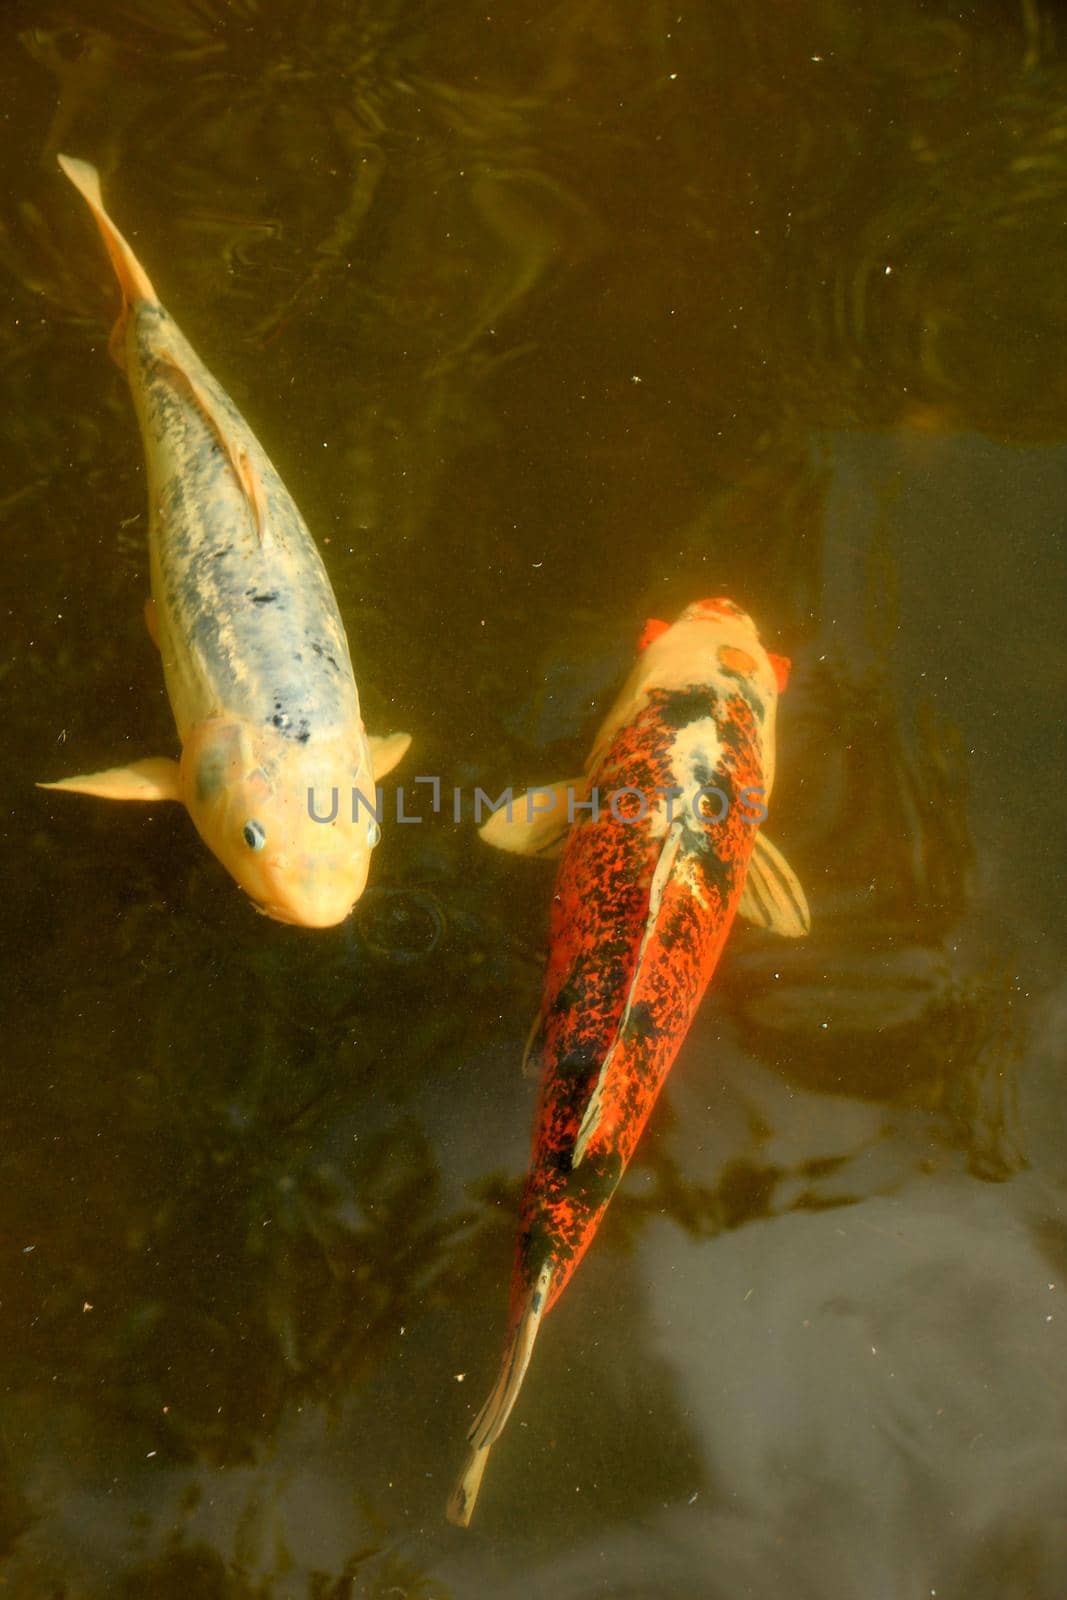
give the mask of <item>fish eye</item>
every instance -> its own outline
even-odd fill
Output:
[[[254,819],[246,822],[242,831],[245,843],[251,850],[260,851],[266,846],[266,833],[261,823]]]
[[[367,837],[367,843],[369,848],[374,848],[380,840],[381,836],[381,828],[376,819],[372,819],[368,824]]]

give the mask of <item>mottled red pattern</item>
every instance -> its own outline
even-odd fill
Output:
[[[555,1302],[588,1247],[636,1144],[718,961],[738,904],[756,831],[734,797],[762,781],[758,735],[752,706],[740,693],[723,700],[710,687],[674,693],[656,690],[638,716],[620,731],[592,777],[604,797],[625,784],[649,795],[649,809],[661,802],[655,791],[685,779],[671,770],[671,749],[681,726],[713,716],[724,755],[707,779],[732,799],[723,822],[689,820],[633,996],[624,1040],[613,1060],[605,1090],[603,1116],[580,1165],[572,1170],[571,1157],[578,1129],[622,1016],[647,920],[650,886],[664,841],[652,838],[650,820],[621,823],[606,809],[597,821],[588,820],[572,829],[558,871],[551,922],[551,948],[542,1009],[542,1079],[531,1166],[521,1206],[521,1228],[511,1296],[512,1320],[517,1319],[541,1266],[548,1260],[555,1268],[549,1306]]]

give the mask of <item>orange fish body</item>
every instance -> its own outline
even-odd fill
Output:
[[[600,733],[583,778],[554,790],[556,816],[539,810],[532,822],[495,815],[483,831],[491,843],[531,853],[544,853],[568,827],[555,888],[550,927],[550,955],[541,1010],[530,1049],[543,1064],[531,1165],[523,1194],[505,1357],[496,1386],[471,1430],[471,1453],[448,1510],[453,1522],[468,1523],[489,1449],[504,1427],[522,1381],[541,1319],[557,1300],[588,1247],[624,1171],[704,994],[738,910],[787,934],[806,932],[807,911],[802,892],[780,856],[757,831],[774,778],[774,708],[788,665],[764,653],[751,620],[726,600],[691,605],[674,626],[648,625],[643,654]]]

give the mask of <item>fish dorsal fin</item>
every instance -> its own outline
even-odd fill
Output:
[[[552,857],[561,851],[573,814],[573,806],[585,799],[589,786],[585,776],[530,790],[493,813],[478,831],[483,840],[498,849],[531,856]]]
[[[761,830],[757,835],[737,913],[760,927],[768,929],[786,937],[802,937],[810,931],[811,917],[805,893],[795,874],[781,853]]]
[[[235,466],[236,473],[252,508],[257,534],[261,548],[273,546],[267,523],[267,504],[262,482],[247,452],[243,447],[234,452],[224,440],[224,447]]]
[[[604,1091],[615,1055],[626,1034],[634,994],[643,969],[655,931],[664,893],[677,861],[684,825],[681,819],[676,819],[668,830],[652,880],[645,926],[617,1030],[602,1063],[599,1075],[578,1130],[572,1155],[572,1169],[580,1164],[599,1125],[603,1106]]]
[[[529,1079],[538,1077],[542,1064],[543,1039],[545,1018],[543,1011],[539,1011],[535,1017],[525,1042],[521,1066],[522,1077]]]
[[[37,787],[53,790],[65,790],[113,800],[152,802],[161,800],[183,802],[179,764],[171,758],[148,758],[128,765],[75,776],[51,783],[39,783]]]
[[[528,1368],[535,1340],[548,1303],[554,1268],[547,1263],[541,1267],[533,1286],[527,1293],[518,1321],[506,1347],[498,1378],[488,1398],[475,1419],[468,1436],[471,1446],[466,1463],[448,1505],[447,1518],[457,1526],[466,1527],[471,1518],[490,1450],[506,1424],[516,1401]]]
[[[260,547],[271,548],[274,542],[268,524],[267,503],[262,481],[244,445],[234,440],[228,420],[220,411],[205,386],[171,355],[165,352],[157,357],[158,361],[175,373],[188,390],[195,404],[214,434],[248,503]]]

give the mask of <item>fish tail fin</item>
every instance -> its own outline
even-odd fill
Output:
[[[480,1488],[489,1452],[489,1446],[480,1448],[472,1447],[461,1475],[454,1488],[446,1509],[447,1520],[455,1526],[464,1528],[469,1526]]]
[[[552,1265],[544,1264],[529,1292],[513,1333],[509,1340],[495,1385],[472,1425],[468,1436],[471,1449],[447,1507],[448,1520],[459,1527],[469,1526],[491,1447],[504,1429],[516,1401],[528,1368],[535,1340],[547,1306],[553,1272]]]
[[[63,172],[82,195],[90,209],[104,242],[120,285],[123,298],[123,308],[112,336],[112,350],[115,354],[124,332],[129,307],[140,300],[158,304],[158,298],[151,282],[127,241],[112,221],[104,205],[98,172],[89,162],[59,154],[58,163]]]

